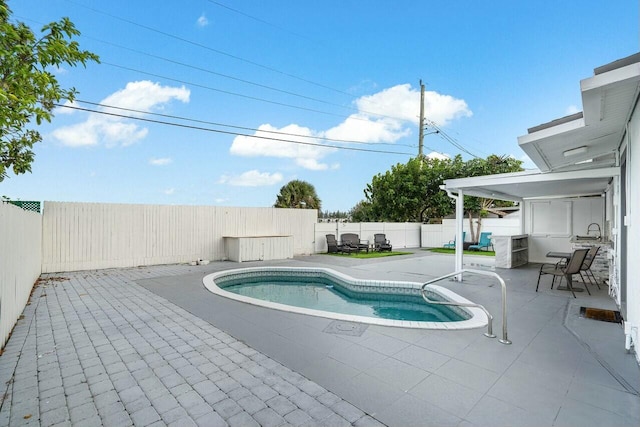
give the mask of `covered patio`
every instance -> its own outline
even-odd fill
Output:
[[[585,223],[594,222],[600,231],[599,242],[606,243],[602,250],[608,264],[608,274],[605,280],[611,297],[624,317],[625,340],[619,346],[620,351],[634,350],[640,363],[638,327],[640,323],[640,287],[636,280],[640,273],[638,266],[626,261],[638,258],[637,238],[638,220],[630,215],[638,205],[637,177],[638,155],[634,155],[640,136],[640,118],[636,110],[640,88],[640,54],[635,54],[594,69],[594,75],[580,82],[583,108],[581,112],[530,128],[527,134],[519,137],[519,145],[539,169],[517,173],[459,179],[445,181],[443,188],[456,198],[457,235],[462,233],[464,195],[515,201],[520,204],[522,212],[521,233],[528,238],[530,261],[544,262],[547,251],[567,251],[585,230],[573,226],[578,215]],[[463,265],[462,248],[456,247],[456,271]],[[548,203],[541,211],[547,215],[538,215],[534,209]]]

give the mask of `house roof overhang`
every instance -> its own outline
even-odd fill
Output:
[[[632,112],[637,102],[640,89],[640,52],[595,69],[594,76],[581,81],[583,111],[529,129],[528,134],[518,138],[519,145],[537,166],[539,170],[465,178],[445,181],[444,189],[453,192],[461,191],[466,195],[505,200],[520,201],[525,199],[592,196],[604,194],[614,176],[619,176],[619,150]]]
[[[637,100],[640,86],[640,53],[638,53],[595,69],[594,76],[581,81],[583,112],[552,121],[529,129],[528,134],[518,138],[519,145],[542,172],[569,170],[582,170],[614,166],[618,164],[618,152],[630,115]]]

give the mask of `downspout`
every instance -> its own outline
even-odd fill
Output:
[[[455,248],[455,271],[459,271],[463,270],[463,255],[464,243],[462,240],[463,232],[464,210],[464,199],[463,192],[459,189],[457,195],[454,195],[448,188],[447,190],[443,184],[440,188],[446,191],[447,195],[456,202],[456,215]],[[463,281],[463,276],[462,273],[453,278],[458,281]]]

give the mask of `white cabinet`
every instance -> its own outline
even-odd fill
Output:
[[[500,268],[512,268],[527,264],[528,262],[528,235],[514,235],[512,236],[493,236],[492,238],[494,243],[495,253],[495,267]]]

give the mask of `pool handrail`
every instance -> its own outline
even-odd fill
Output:
[[[431,284],[445,279],[465,273],[477,274],[496,278],[501,285],[502,297],[502,338],[498,341],[503,344],[509,344],[513,343],[507,338],[507,318],[506,295],[506,285],[504,281],[497,273],[483,270],[467,269],[462,269],[452,273],[427,281],[422,285],[421,292],[423,299],[430,304],[469,307],[474,307],[482,309],[487,316],[488,320],[488,330],[484,335],[490,338],[495,338],[496,334],[493,334],[492,325],[493,317],[485,307],[479,304],[470,302],[469,303],[445,301],[433,301],[426,296],[426,287]]]

